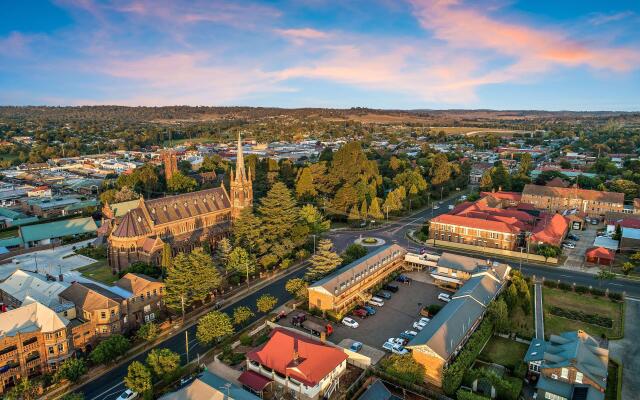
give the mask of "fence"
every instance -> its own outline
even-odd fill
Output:
[[[540,255],[524,253],[508,250],[485,247],[477,246],[468,244],[451,242],[439,240],[434,240],[430,239],[427,243],[432,243],[436,246],[442,247],[446,247],[468,251],[489,254],[494,254],[494,255],[520,259],[524,261],[530,261],[539,262],[547,264],[558,264],[558,259],[550,257],[546,258]]]

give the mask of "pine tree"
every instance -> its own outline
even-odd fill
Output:
[[[310,259],[311,266],[305,275],[305,279],[308,281],[313,281],[332,272],[337,267],[342,263],[342,258],[336,253],[332,251],[333,243],[328,239],[323,239],[319,241],[316,252]]]
[[[253,212],[249,207],[242,210],[239,218],[233,223],[233,242],[234,246],[239,246],[253,251],[258,244],[258,240],[261,235],[261,220]]]
[[[317,191],[314,184],[313,176],[309,167],[304,167],[306,168],[302,168],[297,180],[295,188],[296,190],[296,195],[298,199],[307,198],[312,198],[317,195]]]
[[[229,255],[233,249],[231,243],[229,239],[225,237],[218,242],[216,250],[216,258],[219,264],[226,267],[228,261]]]
[[[166,276],[167,273],[170,268],[172,268],[173,264],[173,260],[172,251],[170,246],[168,243],[164,243],[162,251],[161,265],[162,271],[162,277]]]
[[[348,219],[349,223],[354,224],[356,224],[360,219],[360,214],[357,205],[353,205],[349,214],[348,215]]]
[[[380,220],[384,219],[384,215],[382,213],[380,208],[378,199],[377,197],[373,197],[369,209],[369,215],[371,219],[376,220]]]
[[[366,220],[366,219],[368,215],[368,210],[367,203],[366,199],[364,200],[363,201],[360,210],[360,215],[361,219]]]

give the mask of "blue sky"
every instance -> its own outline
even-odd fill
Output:
[[[158,105],[240,105],[298,107],[457,108],[608,110],[640,110],[640,2],[567,1],[359,0],[336,1],[316,0],[233,1],[229,0],[121,0],[109,1],[75,0],[4,2],[0,30],[0,104],[74,105],[89,104]]]

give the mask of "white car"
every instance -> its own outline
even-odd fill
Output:
[[[430,322],[430,319],[426,317],[422,317],[419,321],[419,323],[426,325],[426,324]]]
[[[368,301],[369,304],[380,307],[384,306],[384,301],[381,300],[381,299],[374,297]]]
[[[418,332],[410,330],[406,330],[403,332],[407,335],[412,336],[417,336]]]
[[[343,317],[342,324],[343,324],[349,327],[354,328],[358,328],[359,326],[358,322],[351,318],[347,317],[345,317],[344,319]]]
[[[442,301],[447,302],[447,303],[451,301],[451,298],[449,294],[444,293],[440,293],[438,296],[438,300]]]
[[[119,400],[132,400],[138,397],[138,393],[133,391],[129,389],[127,389],[116,399]]]
[[[404,339],[400,338],[390,338],[386,341],[388,342],[401,345],[404,345],[405,341]]]
[[[448,208],[450,210],[452,210],[456,207],[453,205],[449,205]]]
[[[391,352],[395,354],[403,355],[408,353],[408,350],[403,347],[402,345],[391,342],[385,342],[382,347],[383,349]]]
[[[434,211],[435,210],[439,209],[439,206],[435,204],[433,206]]]
[[[573,249],[577,246],[573,243],[569,242],[564,242],[562,245],[563,248],[572,249]]]
[[[418,322],[414,322],[412,326],[414,327],[412,328],[418,330],[416,331],[420,331],[427,325],[422,325]]]

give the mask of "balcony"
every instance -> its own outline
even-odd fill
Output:
[[[36,340],[36,342],[33,342],[25,346],[23,346],[23,353],[27,353],[35,351],[38,351],[40,348],[39,344]]]
[[[4,380],[9,378],[19,373],[20,373],[20,369],[19,365],[8,368],[5,372],[0,373],[0,380]],[[0,368],[1,371],[4,368]]]
[[[0,362],[3,361],[11,359],[15,359],[17,356],[17,348],[16,346],[12,346],[2,350],[0,353]]]

